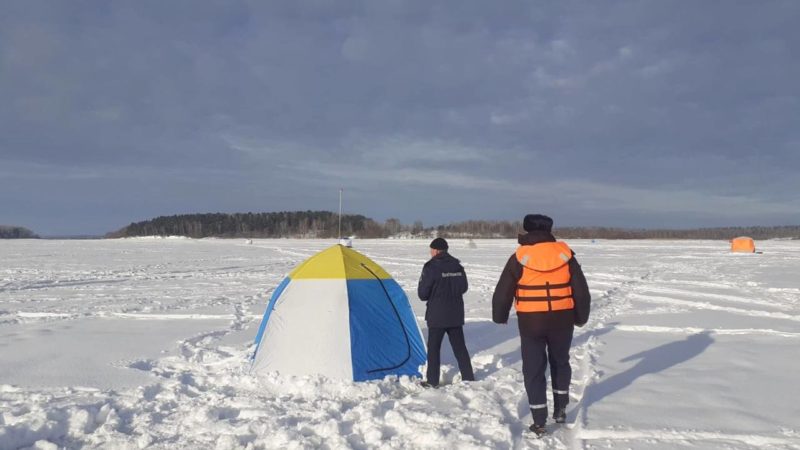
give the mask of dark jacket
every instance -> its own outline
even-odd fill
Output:
[[[464,308],[463,295],[468,289],[467,277],[463,267],[458,260],[446,252],[442,252],[432,258],[424,265],[418,286],[418,294],[420,299],[427,302],[425,320],[430,328],[445,328],[463,326],[465,313]]]
[[[551,329],[569,328],[575,325],[582,326],[588,321],[591,298],[587,282],[581,268],[573,253],[572,257],[569,261],[570,285],[575,305],[575,310],[526,313],[518,313],[519,327],[521,332],[528,331],[540,331]],[[522,275],[523,267],[518,261],[514,253],[509,259],[502,273],[495,290],[492,301],[493,319],[494,323],[506,323],[512,306],[514,302],[517,284]],[[518,241],[520,245],[534,245],[545,242],[555,242],[556,240],[550,232],[542,231],[533,231],[526,234],[520,235]]]

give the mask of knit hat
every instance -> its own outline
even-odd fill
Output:
[[[545,215],[537,214],[529,214],[524,217],[523,224],[523,228],[526,232],[530,232],[535,230],[546,231],[551,232],[553,224],[553,219]]]
[[[429,247],[433,249],[446,251],[448,248],[448,244],[446,240],[442,238],[435,238],[431,243]]]

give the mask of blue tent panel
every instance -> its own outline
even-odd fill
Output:
[[[275,304],[291,280],[289,277],[286,277],[278,286],[274,291],[266,309],[260,325],[255,339],[256,349],[252,356],[253,360],[260,347],[262,337],[267,325],[271,313]]]
[[[389,374],[419,376],[419,368],[426,360],[425,349],[412,311],[409,307],[407,298],[401,287],[393,279],[347,280],[350,311],[349,313],[350,323],[351,352],[354,381],[362,381],[382,378]]]

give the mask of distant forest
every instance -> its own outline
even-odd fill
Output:
[[[727,240],[739,236],[747,236],[757,239],[772,239],[776,238],[793,239],[800,239],[800,226],[751,226],[749,227],[725,227],[686,229],[634,229],[607,227],[554,227],[553,233],[559,238],[564,239],[706,239],[712,240],[719,239]],[[438,235],[444,237],[463,237],[467,238],[478,237],[514,238],[522,231],[522,221],[467,221],[436,227]]]
[[[113,238],[157,235],[162,236],[185,236],[195,238],[214,237],[281,238],[288,237],[311,238],[335,238],[338,234],[338,214],[325,211],[305,211],[303,212],[241,213],[229,214],[217,213],[162,216],[154,219],[131,224],[117,231],[107,234],[106,237]],[[354,235],[365,238],[385,237],[384,228],[373,220],[360,215],[342,215],[342,236]]]
[[[30,230],[24,227],[14,226],[0,225],[0,239],[24,239],[39,238],[39,236],[34,233]]]
[[[163,216],[150,220],[133,223],[117,231],[106,234],[106,238],[114,238],[158,235],[163,236],[175,235],[196,238],[212,237],[243,238],[335,238],[338,234],[338,214],[327,211],[299,211],[297,212],[241,213],[230,214],[218,213]],[[387,237],[426,238],[437,236],[448,238],[516,238],[522,229],[521,221],[467,221],[425,228],[420,220],[410,224],[403,224],[399,219],[391,218],[382,223],[361,215],[344,214],[342,218],[342,236],[355,236],[361,238],[383,238]],[[800,239],[800,226],[778,226],[774,227],[754,226],[750,227],[729,227],[686,229],[631,229],[600,227],[562,227],[554,229],[554,234],[561,239],[729,239],[739,236],[749,236],[755,239],[785,238],[790,239]]]

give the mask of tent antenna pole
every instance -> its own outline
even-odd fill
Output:
[[[342,240],[341,239],[341,229],[342,209],[342,194],[343,190],[341,187],[339,190],[339,210],[338,231],[338,239]]]

